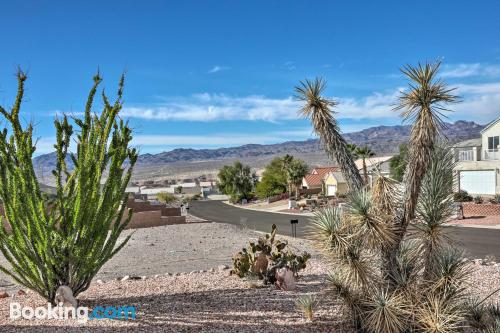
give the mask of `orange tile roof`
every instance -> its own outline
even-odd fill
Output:
[[[340,171],[340,167],[317,167],[319,168],[314,168],[311,172],[304,177],[306,182],[308,186],[320,186],[322,183],[322,181],[326,174],[330,172],[336,172]]]

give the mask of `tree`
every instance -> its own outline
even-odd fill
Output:
[[[290,187],[294,187],[295,191],[295,195],[298,200],[299,197],[299,189],[302,182],[303,177],[307,174],[309,167],[303,160],[293,158],[288,166],[287,171],[287,179]]]
[[[390,169],[390,174],[392,178],[400,182],[403,180],[403,176],[406,168],[408,155],[408,145],[405,143],[399,146],[399,154],[392,157],[389,163]]]
[[[250,167],[247,165],[243,165],[241,162],[237,161],[231,166],[225,166],[220,170],[218,175],[219,179],[219,187],[222,192],[230,196],[232,202],[239,202],[243,199],[251,199],[256,179],[255,173],[252,173]]]
[[[287,177],[284,171],[283,161],[283,157],[276,157],[266,166],[261,178],[260,182],[257,183],[256,187],[256,191],[257,195],[261,198],[266,198],[286,192],[288,184]]]
[[[329,277],[334,292],[342,301],[356,329],[361,332],[400,333],[407,332],[458,332],[468,319],[464,307],[468,297],[465,287],[468,279],[468,267],[463,258],[463,254],[446,235],[445,224],[453,212],[453,173],[454,161],[449,145],[437,143],[442,141],[440,112],[446,109],[444,105],[458,100],[442,81],[436,78],[440,63],[432,64],[406,66],[402,71],[411,81],[409,90],[401,94],[399,109],[403,109],[403,119],[412,121],[407,167],[401,184],[390,178],[379,176],[372,189],[362,188],[350,193],[346,208],[329,207],[316,213],[313,222],[314,237],[332,262],[332,270]],[[415,232],[407,235],[407,227],[410,222],[415,226]],[[474,311],[484,300],[471,307]],[[341,163],[350,163],[344,158]]]
[[[364,180],[365,185],[368,185],[369,181],[368,180],[368,172],[366,163],[366,159],[375,156],[375,153],[367,146],[363,146],[365,147],[356,147],[355,149],[355,153],[357,157],[362,159],[363,172]]]
[[[350,143],[349,144],[348,142],[347,147],[353,158],[355,161],[358,157],[356,151],[357,147],[358,148],[356,144]]]
[[[326,81],[317,77],[314,81],[306,80],[300,82],[299,86],[295,87],[298,100],[304,102],[304,106],[299,111],[300,114],[311,120],[315,132],[320,138],[320,140],[330,158],[335,159],[339,165],[351,191],[357,191],[363,187],[363,181],[358,169],[355,164],[351,153],[344,138],[342,136],[337,123],[333,116],[332,108],[338,104],[336,101],[325,98],[321,95],[326,86]]]
[[[0,197],[4,204],[5,216],[11,231],[0,223],[0,249],[12,268],[1,266],[0,270],[22,285],[36,292],[53,304],[57,287],[64,285],[72,289],[74,296],[86,290],[99,269],[125,245],[130,236],[117,245],[118,238],[133,216],[130,209],[125,217],[127,197],[125,191],[137,159],[137,151],[128,147],[133,135],[128,125],[118,118],[122,103],[124,76],[120,79],[116,102],[111,104],[106,95],[102,93],[103,110],[100,115],[92,113],[92,106],[97,89],[102,80],[100,74],[96,75],[86,103],[83,119],[75,118],[74,122],[79,131],[76,137],[75,153],[68,153],[74,130],[66,115],[55,120],[57,164],[53,173],[56,179],[56,197],[49,206],[44,200],[34,170],[32,159],[36,144],[32,139],[33,127],[30,123],[24,128],[19,119],[24,92],[25,75],[20,69],[17,74],[18,90],[16,99],[10,113],[0,106],[0,111],[12,131],[10,135],[7,127],[0,133]],[[72,171],[68,169],[65,158],[69,155],[74,166]]]
[[[183,187],[180,185],[178,187],[177,185],[174,189],[174,192],[177,194],[182,194]]]
[[[289,175],[291,166],[293,162],[294,158],[292,155],[286,154],[282,159],[282,164],[283,168],[282,172],[286,175],[288,192],[289,196],[291,196],[292,188],[292,183],[291,183]]]

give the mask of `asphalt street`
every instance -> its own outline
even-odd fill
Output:
[[[215,222],[234,224],[254,230],[265,232],[270,232],[272,224],[276,224],[278,228],[278,233],[289,236],[292,235],[291,219],[297,219],[299,222],[297,228],[297,237],[307,238],[307,232],[310,222],[308,216],[298,215],[283,214],[245,209],[239,208],[225,204],[221,201],[208,200],[191,202],[190,213],[198,217]],[[500,229],[473,228],[471,227],[448,227],[449,235],[452,238],[465,248],[469,257],[478,258],[482,258],[487,255],[493,255],[500,260]]]

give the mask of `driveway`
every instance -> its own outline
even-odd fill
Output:
[[[278,233],[289,236],[291,236],[291,219],[298,219],[297,236],[306,239],[309,222],[309,217],[300,215],[289,215],[243,209],[228,205],[220,201],[209,201],[193,201],[190,208],[190,213],[198,217],[212,221],[239,225],[256,231],[269,232],[272,224],[276,224],[278,228]],[[500,261],[500,229],[488,229],[464,227],[448,227],[450,236],[465,248],[468,256],[475,258],[483,258],[487,255],[493,255]]]

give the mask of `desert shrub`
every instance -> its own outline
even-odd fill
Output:
[[[177,200],[176,196],[170,193],[164,192],[160,192],[157,196],[157,200],[163,203],[164,203],[168,204],[177,201]]]
[[[480,196],[475,196],[473,200],[475,204],[482,204],[484,201],[482,197]]]
[[[341,301],[344,311],[358,332],[385,333],[424,332],[457,332],[466,325],[471,311],[467,312],[464,305],[469,298],[466,284],[470,273],[469,266],[463,257],[463,251],[450,241],[445,224],[453,214],[454,159],[450,148],[441,134],[442,122],[440,115],[446,109],[445,104],[458,101],[444,82],[436,77],[440,64],[440,63],[405,67],[401,70],[410,80],[409,89],[400,93],[398,107],[405,121],[413,122],[410,134],[407,156],[401,183],[383,176],[378,177],[371,190],[364,187],[357,167],[353,165],[352,156],[333,116],[332,108],[337,102],[320,96],[326,85],[323,79],[307,80],[295,89],[304,104],[299,112],[310,119],[328,155],[336,159],[348,184],[350,191],[345,209],[329,207],[316,213],[312,225],[314,238],[331,262],[331,272],[329,278],[333,293]],[[416,232],[406,232],[411,224]]]
[[[459,190],[461,191],[454,193],[454,201],[457,202],[469,202],[473,200],[473,197],[469,195],[467,191],[463,190]]]
[[[490,198],[490,203],[495,204],[500,204],[500,195],[496,194],[498,195],[495,195],[491,200]]]
[[[318,302],[315,296],[311,295],[302,295],[295,302],[298,309],[302,311],[307,319],[307,320],[312,321],[314,317],[314,310],[318,303]]]
[[[66,115],[54,122],[56,130],[56,142],[55,146],[57,161],[53,174],[56,180],[56,196],[48,207],[41,192],[34,170],[32,159],[36,144],[32,139],[33,127],[30,123],[24,128],[19,119],[24,91],[25,74],[19,70],[17,74],[18,84],[18,94],[10,113],[0,106],[0,113],[13,133],[9,135],[9,128],[4,128],[0,135],[0,197],[4,204],[6,220],[12,229],[10,233],[0,222],[0,249],[12,268],[1,266],[0,270],[22,285],[36,292],[54,304],[56,291],[62,285],[70,287],[75,297],[87,289],[100,268],[126,244],[130,236],[117,244],[119,236],[129,222],[132,215],[131,209],[125,215],[127,195],[125,191],[137,159],[137,151],[128,147],[132,137],[129,125],[117,117],[121,109],[124,77],[120,80],[117,100],[112,104],[102,92],[103,111],[99,114],[92,114],[93,100],[102,78],[96,74],[84,111],[83,119],[73,118],[78,132],[74,140],[74,127]],[[68,152],[73,139],[75,153]],[[71,171],[67,164],[68,159],[74,166]]]
[[[265,284],[274,283],[277,270],[285,267],[293,271],[297,277],[300,270],[305,269],[307,261],[310,257],[310,253],[304,252],[300,255],[295,254],[289,249],[287,241],[276,240],[276,225],[273,224],[271,233],[258,238],[257,243],[250,242],[247,248],[244,248],[233,256],[233,268],[231,272],[241,278],[248,276],[256,276],[260,279],[263,279]]]

